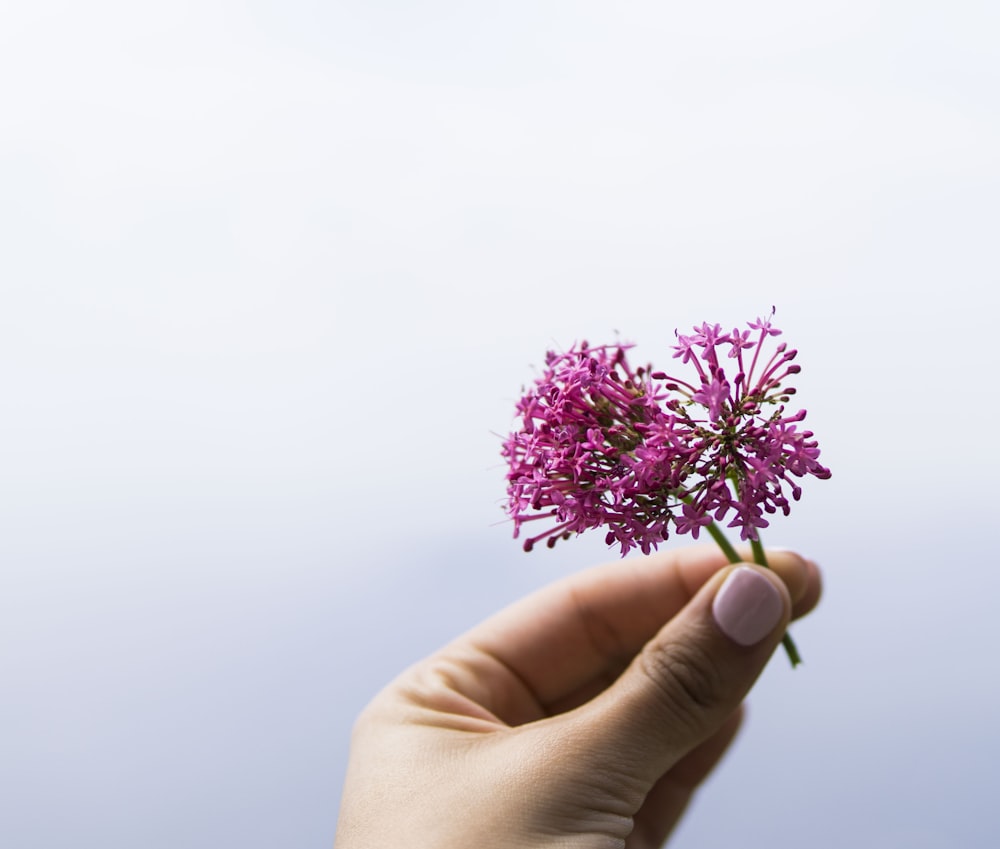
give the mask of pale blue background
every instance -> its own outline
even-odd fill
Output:
[[[883,849],[997,846],[995,799],[1000,780],[996,523],[998,225],[1000,221],[1000,7],[989,2],[680,3],[512,2],[37,2],[5,8],[0,26],[0,837],[3,847],[328,847],[332,841],[350,726],[356,711],[396,672],[506,602],[566,572],[609,557],[598,538],[524,556],[502,522],[498,436],[509,426],[513,400],[548,346],[624,337],[640,342],[640,356],[665,363],[674,329],[705,320],[738,323],[777,305],[777,322],[802,352],[799,387],[834,478],[808,486],[803,501],[767,540],[800,547],[825,565],[829,588],[822,610],[794,630],[808,665],[792,674],[778,655],[751,699],[751,722],[724,768],[699,797],[674,845]]]

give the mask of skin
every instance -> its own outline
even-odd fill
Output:
[[[777,588],[785,606],[780,622],[756,644],[743,647],[727,637],[712,618],[712,599],[732,568],[714,547],[696,546],[597,567],[555,583],[505,609],[402,674],[373,700],[356,722],[337,832],[336,849],[372,849],[395,846],[435,849],[558,847],[565,849],[652,849],[663,845],[694,792],[725,752],[740,726],[743,699],[778,644],[789,620],[809,612],[818,602],[822,584],[816,564],[796,554],[778,550],[767,553],[773,571],[753,567]]]

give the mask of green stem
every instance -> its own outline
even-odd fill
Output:
[[[713,539],[720,547],[730,563],[739,563],[743,560],[715,522],[711,522],[706,528]],[[787,631],[781,640],[793,668],[802,663],[801,657],[794,642]],[[769,569],[764,549],[758,534],[758,539],[751,541],[751,547],[755,563]]]
[[[730,563],[739,563],[743,560],[715,522],[712,521],[705,527],[726,556]]]

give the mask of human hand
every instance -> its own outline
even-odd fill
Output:
[[[442,849],[556,847],[578,849],[651,849],[662,845],[696,788],[720,758],[737,732],[743,699],[781,639],[789,619],[809,612],[820,599],[820,576],[815,564],[787,551],[768,552],[772,572],[750,564],[730,566],[718,550],[707,546],[686,548],[619,562],[573,575],[510,606],[402,674],[373,700],[356,723],[337,833],[337,849]]]

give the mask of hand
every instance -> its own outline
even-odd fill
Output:
[[[337,849],[446,849],[554,847],[651,849],[662,845],[696,788],[723,754],[738,729],[741,702],[780,641],[789,619],[812,610],[820,596],[820,576],[815,564],[787,551],[769,552],[773,572],[751,565],[730,566],[714,547],[693,547],[615,563],[574,575],[516,603],[402,674],[371,702],[355,727],[337,834]]]

